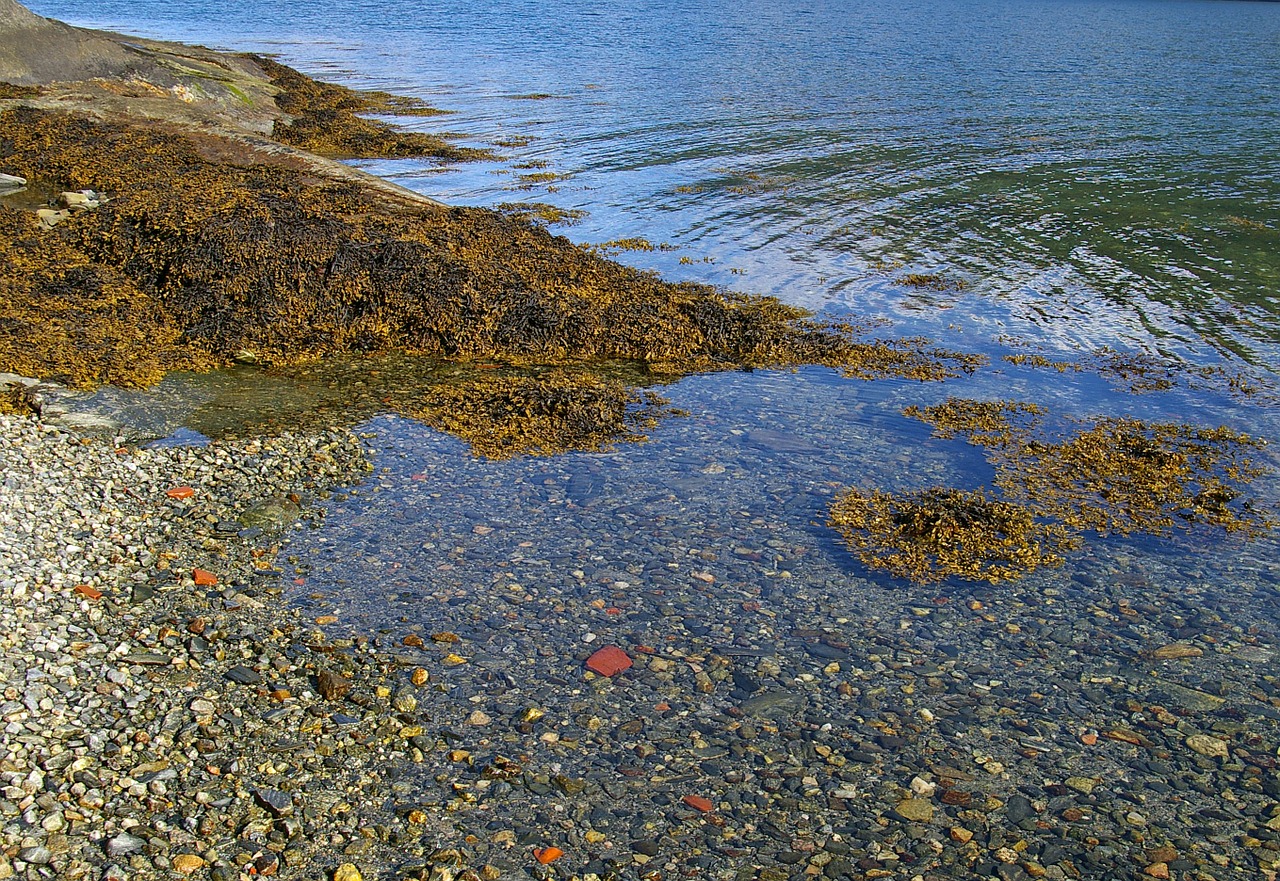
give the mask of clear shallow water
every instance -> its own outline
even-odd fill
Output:
[[[1274,406],[1192,387],[1136,398],[1088,373],[1019,370],[998,360],[1013,339],[1060,359],[1104,345],[1271,373],[1280,356],[1280,92],[1280,5],[1263,3],[1074,1],[1043,5],[999,0],[887,4],[847,0],[793,11],[754,2],[620,8],[600,3],[267,4],[72,2],[34,4],[38,11],[77,23],[228,48],[271,52],[315,75],[424,97],[455,115],[402,123],[462,132],[475,144],[500,144],[504,160],[442,169],[416,162],[370,162],[369,169],[458,204],[546,201],[587,215],[563,232],[584,243],[639,236],[672,249],[618,254],[618,260],[818,308],[890,318],[894,334],[926,333],[949,346],[988,353],[993,366],[965,384],[864,386],[830,376],[813,388],[785,373],[688,381],[672,394],[726,383],[740,391],[693,400],[693,415],[731,422],[760,416],[814,437],[830,479],[880,488],[983,484],[990,476],[977,452],[957,442],[938,447],[899,414],[902,406],[954,396],[1020,397],[1050,404],[1065,416],[1131,415],[1234,427],[1268,439],[1278,437]],[[188,426],[217,435],[240,408],[261,409],[263,381],[217,380]],[[462,447],[399,419],[393,432],[462,469]],[[685,457],[712,458],[715,433],[698,433],[678,420],[659,427],[656,439],[683,438]],[[926,291],[896,283],[908,272],[938,272],[963,290]],[[936,479],[914,459],[943,449],[953,461]],[[298,408],[330,395],[304,383],[293,386]],[[647,475],[657,464],[635,451],[628,468]],[[860,400],[858,411],[831,421],[849,395]]]

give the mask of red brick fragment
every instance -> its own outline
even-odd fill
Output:
[[[631,667],[632,661],[625,651],[616,646],[605,646],[597,651],[588,658],[586,664],[589,669],[603,676],[611,677]]]
[[[195,494],[195,490],[189,486],[177,486],[166,491],[166,495],[170,498],[180,500],[192,498]]]
[[[74,592],[90,600],[96,600],[102,597],[102,592],[91,586],[86,584],[80,584],[73,588]]]
[[[213,573],[196,567],[192,572],[195,583],[202,586],[213,586],[218,584],[218,579]]]

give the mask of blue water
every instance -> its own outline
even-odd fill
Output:
[[[442,171],[419,163],[369,163],[373,169],[449,201],[474,205],[534,199],[590,212],[568,235],[592,243],[632,235],[679,246],[679,250],[623,257],[675,277],[708,281],[816,307],[848,307],[933,333],[952,324],[984,341],[1005,332],[1060,350],[1105,345],[1145,349],[1203,364],[1223,357],[1266,367],[1280,361],[1280,90],[1280,4],[1195,0],[964,0],[886,3],[852,0],[794,7],[748,2],[619,5],[594,2],[231,3],[63,0],[33,4],[38,11],[79,23],[230,48],[279,53],[288,63],[347,83],[421,95],[456,115],[415,125],[464,133],[475,143],[529,141],[502,151],[507,161]],[[891,283],[907,272],[940,272],[965,284],[965,292],[927,295]],[[520,184],[531,161],[566,177],[549,184]]]
[[[848,0],[790,8],[773,3],[431,2],[227,3],[144,0],[48,0],[33,8],[74,23],[231,49],[268,52],[318,77],[423,97],[452,115],[401,122],[498,149],[499,160],[445,168],[419,161],[365,162],[368,169],[455,204],[543,201],[586,215],[560,232],[586,244],[638,236],[669,249],[622,252],[617,258],[676,278],[710,282],[822,310],[888,318],[892,334],[927,334],[945,346],[988,353],[993,365],[966,383],[936,387],[901,382],[873,388],[814,373],[696,379],[664,391],[694,416],[658,427],[654,447],[623,451],[606,461],[621,474],[657,474],[673,456],[694,470],[737,455],[736,438],[756,429],[783,430],[831,450],[814,471],[798,473],[787,456],[764,458],[743,469],[784,497],[808,499],[789,542],[832,542],[812,493],[861,480],[866,488],[905,489],[939,483],[973,488],[991,477],[979,453],[961,443],[933,444],[899,410],[954,395],[1035,399],[1072,418],[1125,415],[1233,427],[1273,441],[1280,436],[1275,399],[1229,396],[1221,382],[1184,371],[1173,391],[1136,397],[1089,372],[1017,369],[999,359],[1014,350],[1067,361],[1102,347],[1150,353],[1190,369],[1219,365],[1266,384],[1280,365],[1280,37],[1280,4],[1181,0],[950,0],[943,2]],[[542,480],[538,467],[464,463],[466,450],[405,419],[376,423],[400,455],[418,456],[460,484],[478,474],[481,511],[521,510],[527,531],[558,535],[560,511],[531,503],[505,468]],[[390,521],[409,491],[402,488],[349,516],[338,505],[329,523]],[[636,505],[652,488],[596,475],[616,507]],[[910,273],[939,273],[947,290],[923,290],[900,283]],[[1143,546],[1153,559],[1181,560],[1187,549],[1156,540]],[[1256,485],[1260,504],[1275,507],[1280,495],[1273,476]],[[1275,544],[1252,545],[1256,567],[1275,563]],[[743,483],[721,488],[719,505],[742,505]],[[396,541],[404,555],[422,553],[410,529]],[[699,516],[667,523],[676,544]]]

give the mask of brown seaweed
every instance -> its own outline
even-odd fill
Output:
[[[665,405],[669,402],[652,392],[640,392],[620,382],[587,373],[560,369],[540,375],[495,376],[460,384],[435,386],[399,410],[468,441],[474,453],[491,458],[507,458],[517,455],[549,455],[571,450],[600,450],[622,441],[643,441],[643,431],[655,427],[660,418],[676,413]]]
[[[971,492],[945,488],[935,488],[899,495],[850,489],[839,496],[831,507],[829,521],[865,565],[920,583],[938,582],[952,576],[995,583],[1020,577],[1040,567],[1061,565],[1063,552],[1075,547],[1079,540],[1058,525],[1041,521],[1030,506],[990,497],[981,490]]]
[[[21,108],[0,113],[0,158],[14,171],[50,187],[104,191],[113,199],[96,210],[79,213],[45,234],[31,260],[43,259],[52,273],[70,251],[80,260],[126,278],[157,311],[155,320],[178,332],[120,345],[80,348],[68,369],[76,382],[87,385],[121,373],[138,359],[224,361],[243,353],[262,363],[290,363],[333,354],[399,350],[455,358],[509,355],[544,361],[616,358],[642,360],[665,372],[817,364],[845,368],[854,375],[935,378],[971,370],[980,359],[935,349],[923,341],[868,342],[856,339],[856,327],[818,322],[772,298],[748,297],[693,283],[674,284],[591,254],[536,225],[486,210],[401,204],[354,182],[324,180],[281,164],[236,164],[208,159],[187,137],[170,132]],[[25,329],[10,324],[10,351],[23,350]],[[32,289],[20,283],[9,285],[12,298]],[[0,309],[30,308],[12,301]]]
[[[494,158],[489,150],[454,146],[441,137],[415,132],[407,132],[380,120],[366,118],[363,114],[381,114],[403,116],[433,116],[445,113],[417,100],[375,91],[359,91],[313,79],[291,68],[264,57],[248,56],[266,72],[272,84],[280,90],[275,99],[278,107],[293,119],[275,122],[273,137],[282,143],[326,156],[338,158],[433,158],[454,161]]]

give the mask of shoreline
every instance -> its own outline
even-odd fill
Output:
[[[274,865],[283,877],[317,877],[352,859],[332,850],[335,834],[362,840],[349,820],[395,822],[376,806],[386,797],[384,772],[412,748],[389,697],[411,688],[410,670],[439,663],[426,653],[377,651],[362,639],[326,639],[323,629],[280,602],[274,558],[282,531],[316,516],[311,500],[362,476],[368,467],[357,439],[345,431],[163,451],[117,448],[109,438],[88,442],[28,420],[1,416],[0,457],[4,464],[4,608],[5,728],[2,738],[5,832],[0,877],[139,878],[194,874],[217,879],[236,878],[253,862],[259,875]],[[356,860],[366,867],[390,861],[374,844]],[[345,823],[337,802],[355,803]]]
[[[1033,582],[1004,590],[872,597],[852,620],[832,621],[811,597],[762,596],[749,577],[717,581],[700,557],[694,587],[710,595],[713,582],[734,619],[790,622],[775,634],[708,632],[714,610],[655,586],[686,572],[615,567],[610,560],[558,598],[476,585],[455,625],[490,631],[492,642],[444,631],[325,636],[343,622],[283,602],[280,538],[296,523],[313,523],[325,495],[369,473],[361,439],[342,429],[214,443],[202,448],[133,449],[108,436],[85,441],[32,420],[0,415],[2,541],[6,686],[0,879],[304,878],[343,881],[695,877],[757,881],[822,878],[1235,878],[1280,868],[1275,755],[1273,633],[1249,634],[1176,595],[1135,612],[1145,588],[1115,570],[1094,583]],[[964,369],[964,358],[930,350],[857,350],[769,301],[718,298],[695,286],[644,287],[677,298],[682,311],[661,314],[667,342],[698,334],[672,371],[809,361],[871,373]],[[595,272],[627,292],[638,279],[555,243],[544,230],[469,209],[438,209],[475,226],[445,228],[436,256],[491,244],[552,263],[573,257],[573,274],[530,273],[553,281],[525,316],[553,315],[537,332],[588,318],[599,304],[566,313],[553,310]],[[226,171],[265,156],[271,199],[297,185],[364,212],[439,210],[364,191],[360,176],[335,180],[293,148],[223,136],[195,141],[191,156]],[[179,237],[187,224],[174,205],[129,205],[127,188],[113,188],[118,199],[45,232],[112,269],[111,239],[159,221],[163,235],[131,240],[145,248]],[[585,671],[578,626],[604,631],[605,600],[646,609],[613,634],[635,666],[617,680]],[[446,414],[588,388],[588,404],[627,393],[561,378],[559,386],[482,383],[437,405]],[[1123,641],[1036,594],[1045,583],[1127,629]],[[1259,664],[1257,681],[1219,693],[1210,681],[1237,663]],[[243,338],[230,333],[202,351],[211,363],[233,357]],[[119,118],[91,130],[132,139]],[[374,243],[410,247],[401,227]],[[304,200],[283,201],[282,217],[308,208]],[[205,223],[250,213],[251,200]],[[1142,615],[1153,623],[1137,637],[1128,622]],[[473,350],[487,359],[497,344],[484,339]]]

